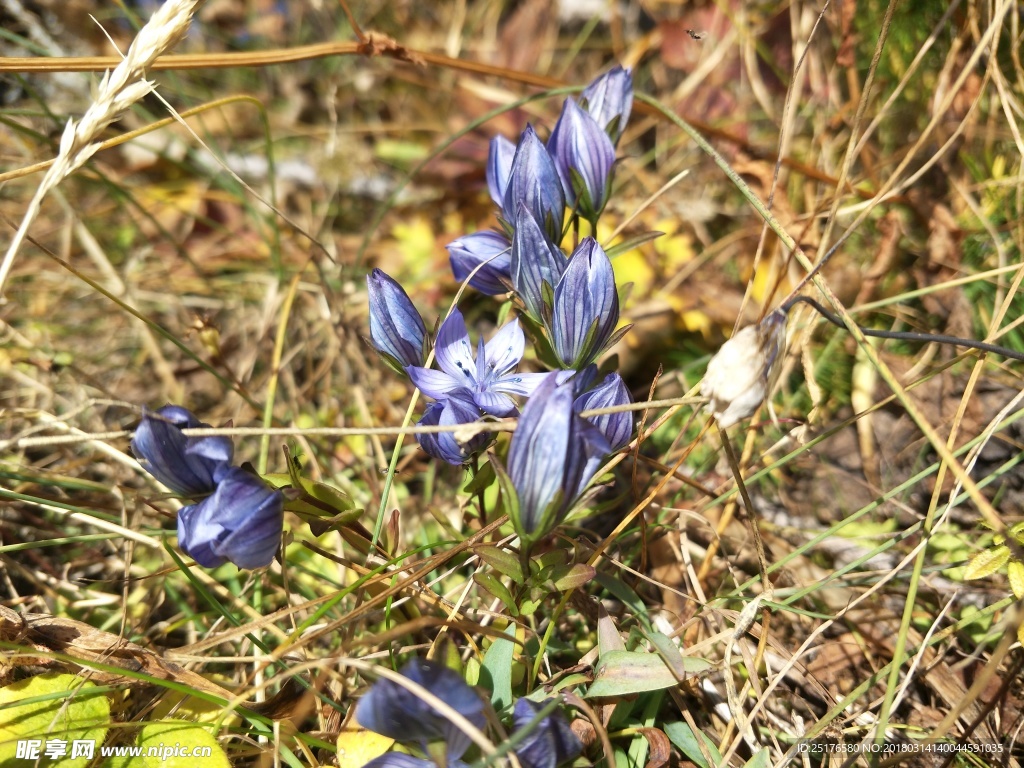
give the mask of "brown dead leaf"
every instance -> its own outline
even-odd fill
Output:
[[[26,650],[10,658],[17,663],[86,670],[94,681],[110,685],[140,686],[147,684],[138,678],[139,674],[162,680],[172,681],[230,701],[235,700],[235,694],[197,674],[164,659],[156,653],[111,633],[96,629],[82,622],[36,613],[22,614],[0,605],[0,641],[19,644]],[[243,702],[245,708],[275,717],[287,716],[292,704],[302,695],[302,689],[289,683],[273,699],[258,704]],[[135,674],[121,674],[111,671],[108,667],[116,667]],[[52,654],[57,654],[65,658],[53,658]],[[109,669],[99,669],[96,665],[103,665]]]
[[[640,728],[639,730],[647,740],[650,748],[650,754],[647,762],[645,768],[659,768],[669,764],[671,757],[671,747],[669,739],[664,732],[656,728]]]

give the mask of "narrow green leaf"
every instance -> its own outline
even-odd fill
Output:
[[[610,260],[618,255],[634,249],[645,243],[653,240],[664,235],[664,232],[654,231],[647,231],[626,239],[619,243],[604,249]]]
[[[507,588],[494,574],[487,572],[473,574],[473,580],[475,582],[503,603],[509,611],[514,618],[519,615],[518,609],[511,594]]]

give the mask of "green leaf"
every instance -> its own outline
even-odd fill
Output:
[[[473,575],[473,580],[504,604],[514,618],[519,615],[519,611],[511,594],[508,589],[494,574],[485,572],[481,573],[478,572]]]
[[[481,466],[475,474],[470,479],[463,488],[464,492],[469,495],[477,495],[485,491],[494,483],[496,475],[494,468],[489,461]]]
[[[627,239],[613,246],[604,249],[610,260],[611,259],[622,253],[636,248],[645,243],[653,240],[664,235],[664,232],[652,231],[647,231]]]
[[[169,720],[146,724],[141,728],[135,745],[142,754],[134,755],[121,754],[106,761],[103,768],[195,768],[200,765],[204,768],[231,768],[227,755],[207,728],[191,721]],[[123,747],[124,752],[130,747]]]
[[[66,753],[58,758],[62,767],[78,768],[86,766],[91,761],[88,756],[71,757],[76,741],[90,741],[96,754],[99,744],[103,744],[110,722],[110,704],[103,690],[75,675],[52,673],[44,673],[0,688],[0,765],[14,764],[17,753],[17,741],[26,739],[41,740],[39,758],[50,763],[44,754],[48,742],[59,741],[66,742]],[[35,760],[31,759],[17,761],[28,765]]]
[[[683,752],[689,760],[702,768],[712,768],[704,756],[698,744],[698,736],[694,734],[689,725],[683,722],[675,722],[666,725],[663,729],[673,744]],[[721,754],[714,743],[702,732],[698,732],[700,741],[704,744],[714,761],[715,766],[719,765],[722,760]]]
[[[612,651],[601,656],[595,671],[594,681],[586,693],[586,697],[616,697],[664,689],[678,685],[682,681],[658,654],[624,651]],[[680,663],[676,666],[688,674],[699,674],[711,670],[715,665],[704,659],[679,655]]]
[[[756,753],[745,763],[744,768],[767,768],[771,764],[770,762],[768,748],[764,747]]]
[[[500,573],[512,579],[515,583],[521,584],[525,581],[521,563],[516,555],[508,551],[492,545],[474,547],[473,551],[489,566]]]
[[[495,709],[499,712],[512,705],[512,670],[513,666],[516,628],[515,624],[509,624],[504,633],[513,639],[498,638],[494,640],[491,645],[485,653],[482,666],[490,676],[491,702]]]
[[[1003,545],[981,552],[972,559],[965,569],[964,578],[968,580],[981,578],[991,575],[999,570],[1009,560],[1010,550],[1008,546]]]
[[[596,570],[592,565],[582,564],[553,566],[548,576],[557,591],[562,592],[583,586],[593,580],[596,574]]]

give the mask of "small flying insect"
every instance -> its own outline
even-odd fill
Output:
[[[694,40],[701,41],[705,39],[708,33],[704,31],[697,31],[693,29],[685,29],[686,33]]]

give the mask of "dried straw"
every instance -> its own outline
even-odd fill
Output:
[[[154,84],[145,78],[145,72],[159,56],[171,48],[184,36],[194,12],[202,0],[166,0],[137,34],[124,58],[114,70],[106,72],[98,88],[96,97],[79,121],[69,120],[61,139],[59,152],[36,191],[26,210],[21,223],[0,265],[0,299],[16,254],[39,210],[44,197],[65,178],[84,165],[98,149],[101,144],[95,140],[111,122],[152,90]]]

